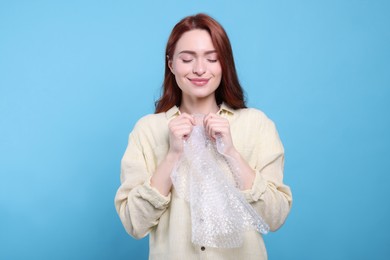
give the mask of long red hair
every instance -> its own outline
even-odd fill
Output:
[[[155,113],[165,112],[169,110],[171,107],[180,105],[182,97],[181,91],[176,82],[175,77],[169,68],[168,63],[173,56],[175,50],[176,44],[180,38],[185,32],[196,29],[203,29],[209,32],[213,44],[217,52],[222,70],[222,77],[221,82],[215,93],[217,104],[224,102],[233,109],[245,108],[246,106],[243,90],[239,82],[235,66],[231,45],[228,37],[222,26],[213,18],[205,14],[197,14],[197,15],[185,17],[178,23],[174,27],[167,42],[165,55],[166,59],[165,66],[165,71],[162,96],[155,103]]]

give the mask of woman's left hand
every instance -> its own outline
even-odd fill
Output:
[[[220,137],[224,146],[223,150],[223,154],[233,159],[237,166],[240,172],[241,186],[240,188],[243,190],[251,189],[255,178],[255,172],[241,156],[234,146],[233,143],[230,130],[230,125],[227,119],[215,114],[209,113],[204,119],[204,125],[206,133],[211,139],[215,140]]]
[[[218,137],[222,138],[222,142],[224,145],[224,154],[229,155],[230,155],[235,152],[235,147],[234,147],[231,135],[230,129],[230,125],[228,120],[216,114],[210,113],[204,117],[204,125],[206,133],[214,142]]]

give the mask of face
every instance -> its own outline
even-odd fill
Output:
[[[182,92],[182,101],[202,99],[215,99],[215,91],[221,83],[222,71],[216,50],[213,45],[209,33],[205,30],[196,29],[184,33],[176,44],[174,55],[169,62],[169,66],[175,77],[177,83]]]

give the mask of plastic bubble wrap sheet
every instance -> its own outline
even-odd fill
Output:
[[[184,142],[184,152],[182,157],[171,174],[173,184],[179,196],[189,202],[191,214],[192,228],[192,242],[197,245],[222,248],[232,248],[241,246],[243,241],[243,232],[253,229],[264,234],[268,233],[269,227],[246,200],[239,190],[239,169],[233,166],[232,158],[227,157],[222,154],[223,144],[220,139],[213,143],[208,137],[207,139],[203,126],[195,126],[190,137]]]

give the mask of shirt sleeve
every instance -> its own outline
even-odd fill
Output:
[[[252,188],[243,192],[248,202],[252,204],[256,211],[258,211],[264,220],[270,227],[271,231],[274,231],[281,227],[285,221],[290,211],[292,203],[292,194],[290,188],[283,183],[284,159],[284,149],[274,124],[270,119],[266,118],[262,122],[258,135],[256,148],[257,156],[256,164],[254,168],[256,175]]]
[[[141,144],[143,140],[142,135],[143,131],[141,131],[140,126],[136,125],[129,137],[128,145],[121,162],[121,185],[118,190],[115,199],[115,206],[122,223],[129,234],[135,238],[141,238],[146,236],[153,227],[157,225],[161,216],[168,207],[170,200],[170,194],[166,197],[160,194],[157,190],[150,186],[150,179],[152,175],[150,164],[154,161],[147,159],[151,156],[144,149]]]

